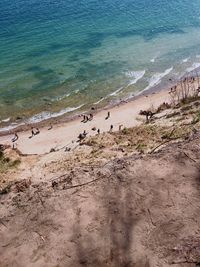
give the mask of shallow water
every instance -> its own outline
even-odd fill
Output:
[[[5,120],[15,121],[16,118],[37,118],[45,115],[49,116],[75,111],[78,106],[84,109],[94,104],[104,105],[113,99],[123,98],[165,82],[170,78],[177,79],[186,71],[190,71],[200,65],[200,0],[126,0],[122,1],[116,0],[106,0],[102,1],[90,0],[71,1],[67,0],[52,1],[48,0],[0,0],[0,7],[0,121]]]

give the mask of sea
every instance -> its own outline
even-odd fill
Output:
[[[176,81],[185,73],[193,71],[200,66],[200,0],[85,0],[0,0],[0,131],[14,127],[19,124],[38,122],[48,118],[55,117],[65,114],[72,114],[82,112],[94,106],[100,108],[118,101],[129,98],[151,88],[164,86],[170,81]]]

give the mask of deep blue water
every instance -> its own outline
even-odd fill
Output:
[[[0,0],[0,120],[10,117],[14,120],[17,116],[30,117],[43,111],[51,112],[68,111],[81,105],[85,108],[96,103],[102,104],[115,98],[127,97],[137,92],[159,84],[170,77],[177,78],[187,70],[200,65],[200,0],[100,0],[76,0],[72,1],[66,0]]]

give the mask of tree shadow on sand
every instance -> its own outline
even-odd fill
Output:
[[[111,171],[111,175],[109,179],[104,180],[101,184],[101,195],[95,195],[94,202],[95,209],[90,216],[90,223],[89,221],[90,228],[85,227],[85,213],[83,218],[82,214],[85,210],[77,209],[79,202],[75,203],[76,209],[76,223],[73,229],[73,239],[76,240],[75,245],[77,260],[77,266],[90,266],[101,267],[105,266],[114,267],[149,267],[148,259],[145,258],[138,261],[133,259],[134,247],[134,227],[138,221],[138,219],[133,208],[132,202],[133,198],[133,193],[126,180],[126,177],[120,172],[119,176],[114,166]]]

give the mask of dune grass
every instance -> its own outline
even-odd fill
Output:
[[[22,162],[18,159],[14,160],[12,160],[8,157],[6,157],[4,153],[2,152],[4,151],[0,151],[0,173],[6,172],[6,171],[11,168],[15,168]]]

